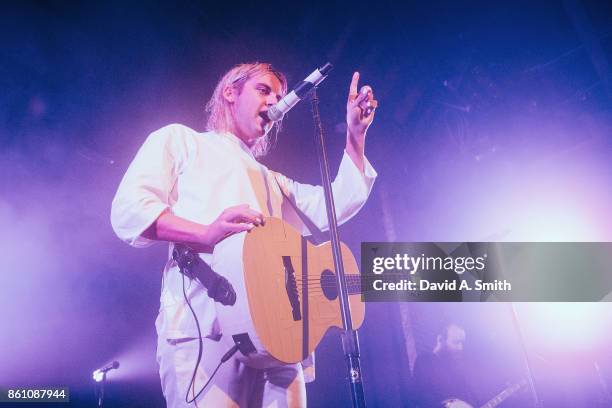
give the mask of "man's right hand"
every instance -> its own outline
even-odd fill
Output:
[[[250,208],[248,204],[243,204],[236,206],[230,207],[224,210],[212,224],[206,226],[205,232],[202,243],[206,246],[211,248],[224,239],[232,235],[246,231],[249,231],[255,227],[264,224],[264,218],[261,213]]]
[[[249,231],[256,226],[264,225],[264,218],[262,214],[250,208],[248,204],[226,208],[211,224],[205,225],[184,219],[173,214],[168,210],[164,211],[158,218],[142,235],[149,239],[183,243],[198,252],[211,253],[217,243],[230,236],[245,231]]]

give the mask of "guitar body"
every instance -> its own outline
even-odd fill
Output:
[[[443,408],[474,408],[473,406],[459,399],[448,399],[443,402]]]
[[[241,353],[236,354],[245,364],[259,368],[273,366],[281,363],[297,363],[308,357],[319,343],[328,329],[332,327],[342,328],[342,324],[334,264],[330,242],[315,246],[303,238],[293,227],[277,218],[266,218],[265,226],[255,228],[245,236],[243,248],[243,276],[239,278],[228,277],[237,292],[236,304],[232,306],[216,306],[224,340],[230,348],[233,344],[232,335],[247,333],[257,352],[244,357]],[[361,300],[359,271],[355,258],[343,242],[341,248],[347,284],[351,290],[349,298],[354,328],[360,327],[365,317],[365,305]]]
[[[479,408],[495,408],[515,393],[527,386],[527,381],[524,379],[519,382],[515,384],[509,386],[487,402]],[[453,398],[442,401],[442,408],[475,408],[466,402],[456,398]]]

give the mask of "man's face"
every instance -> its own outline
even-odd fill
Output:
[[[254,77],[246,81],[242,89],[238,94],[238,89],[233,89],[233,94],[229,100],[231,104],[231,111],[233,116],[234,132],[247,146],[252,147],[260,137],[265,136],[273,124],[262,117],[261,112],[267,111],[268,108],[278,102],[282,98],[281,91],[282,87],[281,83],[275,75],[270,73],[265,73]]]
[[[464,345],[466,338],[466,333],[462,328],[457,326],[452,325],[448,327],[447,332],[446,340],[443,346],[446,352],[452,355],[460,355],[463,351]]]

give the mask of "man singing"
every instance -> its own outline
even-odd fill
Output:
[[[228,278],[233,286],[240,287],[241,282],[231,281],[230,276],[242,276],[242,248],[246,232],[262,224],[265,216],[282,218],[302,232],[308,233],[297,213],[322,230],[328,227],[322,188],[298,183],[265,167],[256,160],[269,150],[269,133],[273,126],[264,113],[285,95],[287,88],[285,76],[268,64],[252,63],[236,65],[222,77],[206,107],[208,118],[205,133],[200,133],[181,125],[169,125],[149,135],[124,175],[112,204],[111,221],[114,230],[121,239],[136,247],[145,247],[156,241],[170,241],[170,254],[174,243],[182,243],[197,251],[202,259],[217,273]],[[158,361],[163,392],[169,407],[306,406],[304,364],[276,364],[266,368],[254,368],[233,357],[212,374],[227,350],[219,341],[224,334],[219,324],[217,309],[223,307],[211,299],[202,285],[187,282],[170,256],[163,273],[160,311],[156,323],[158,338]],[[365,86],[358,92],[359,73],[355,73],[350,84],[346,114],[347,126],[346,147],[337,176],[332,184],[338,221],[345,222],[358,212],[370,193],[376,174],[364,155],[366,132],[373,120],[376,103],[371,87]],[[200,337],[203,341],[200,365],[196,366],[200,352]],[[209,385],[200,391],[212,375]]]

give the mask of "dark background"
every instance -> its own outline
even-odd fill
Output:
[[[236,62],[270,61],[294,83],[328,60],[336,66],[320,90],[321,107],[333,168],[338,166],[344,144],[345,101],[352,71],[360,70],[363,82],[372,86],[381,105],[368,135],[367,155],[379,173],[371,198],[358,216],[341,228],[342,237],[358,255],[360,241],[610,241],[612,237],[611,192],[612,113],[611,100],[612,8],[607,2],[570,0],[557,2],[509,1],[349,2],[257,3],[185,1],[126,5],[120,2],[27,2],[0,6],[0,240],[4,269],[0,275],[0,386],[68,385],[72,391],[73,406],[93,406],[92,370],[116,358],[123,363],[107,387],[108,406],[144,407],[163,406],[156,365],[154,324],[166,247],[160,244],[145,250],[134,250],[116,239],[108,223],[111,199],[125,169],[148,134],[169,123],[181,123],[203,131],[203,107],[219,77]],[[405,304],[369,304],[365,326],[360,330],[367,401],[370,406],[410,406],[412,391],[409,368],[416,353],[433,348],[436,327],[446,320],[460,320],[468,332],[467,352],[480,366],[474,376],[485,399],[524,375],[519,345],[506,304]],[[545,406],[570,407],[604,406],[602,381],[609,386],[612,367],[606,341],[610,340],[608,305],[527,304],[518,309]],[[304,102],[289,113],[275,149],[263,160],[268,166],[306,183],[319,182],[308,106]],[[307,387],[310,406],[350,406],[339,337],[330,333],[318,349],[317,381]],[[518,397],[507,406],[524,406],[525,397]],[[599,363],[602,375],[598,378],[593,363]]]

